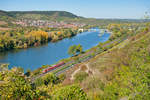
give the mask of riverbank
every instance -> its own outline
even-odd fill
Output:
[[[91,48],[78,55],[72,57],[66,58],[68,59],[63,59],[56,63],[64,62],[66,64],[64,65],[59,67],[48,72],[49,73],[52,73],[58,76],[65,73],[66,76],[70,76],[71,73],[67,70],[73,69],[73,70],[79,67],[79,66],[85,62],[89,61],[92,57],[93,60],[97,59],[95,57],[100,54],[106,53],[110,53],[109,52],[111,49],[112,48],[118,45],[123,42],[123,41],[127,39],[127,36],[123,34],[123,36],[122,34],[119,38],[115,39],[111,40],[113,39],[111,39],[103,43],[99,43],[98,45]],[[44,73],[43,74],[43,69],[50,67],[50,65],[48,65],[44,66],[46,65],[43,66],[40,68],[32,72],[32,77],[35,79],[43,76],[48,73]]]
[[[81,63],[85,62],[91,59],[92,58],[93,58],[97,55],[106,51],[109,49],[110,49],[116,45],[117,45],[124,40],[120,39],[116,39],[118,40],[109,41],[102,43],[100,43],[100,44],[89,49],[78,55],[74,56],[64,59],[63,59],[56,63],[56,64],[62,62],[66,63],[65,64],[59,67],[48,72],[56,74],[58,77],[61,74],[65,73],[65,72]],[[31,77],[35,78],[32,80],[36,80],[35,79],[43,76],[48,73],[43,73],[43,70],[53,65],[43,65],[42,67],[38,68],[38,69],[33,71],[32,75],[34,75]]]
[[[56,75],[60,75],[60,74],[64,73],[71,68],[73,68],[73,67],[78,65],[79,64],[87,61],[92,58],[93,58],[97,55],[104,52],[107,52],[107,50],[111,50],[112,47],[114,47],[119,44],[131,36],[129,35],[130,36],[123,34],[118,38],[116,39],[110,39],[107,41],[103,43],[100,43],[100,44],[85,51],[85,52],[75,56],[65,59],[59,61],[58,63],[61,62],[65,62],[65,65],[62,66],[58,68],[51,71],[49,72],[56,74]],[[39,74],[42,74],[42,70],[45,68],[50,67],[48,66],[43,66],[39,69],[41,70],[36,70],[32,72],[35,73],[35,72]]]
[[[58,29],[54,31],[49,30],[49,32],[48,32],[41,30],[36,30],[38,31],[34,30],[32,31],[27,34],[19,35],[15,35],[11,36],[11,30],[10,33],[8,31],[7,34],[5,33],[3,33],[4,35],[1,34],[0,37],[0,52],[8,51],[14,49],[26,49],[32,47],[36,47],[49,42],[56,42],[65,38],[73,37],[74,36],[79,33],[81,33],[81,32],[77,30],[79,29]],[[17,31],[16,32],[17,34]]]
[[[67,52],[69,47],[73,45],[80,44],[83,46],[83,50],[85,51],[99,44],[99,42],[103,42],[107,41],[110,35],[107,33],[100,37],[98,36],[99,32],[99,31],[91,31],[87,32],[84,32],[75,36],[71,38],[66,38],[60,41],[54,43],[50,42],[46,45],[44,45],[34,48],[23,49],[16,51],[18,52],[12,51],[14,52],[7,52],[3,55],[0,55],[0,63],[10,63],[9,68],[11,68],[14,66],[20,66],[26,71],[29,69],[34,70],[42,66],[43,65],[50,65],[55,63],[62,59],[64,59],[70,57]]]
[[[26,27],[19,28],[13,29],[15,30],[4,31],[0,31],[0,52],[9,51],[15,49],[26,49],[32,47],[37,47],[50,42],[57,42],[66,38],[70,38],[77,35],[77,34],[82,33],[95,26],[88,25],[83,27],[69,28],[42,28],[32,27],[24,28]]]
[[[107,50],[105,49],[109,49],[121,41],[121,40],[118,39],[118,40],[103,42],[105,43],[101,43],[85,51],[80,54],[67,58],[59,60],[56,64],[63,62],[66,64],[58,68],[51,71],[49,72],[55,73],[53,74],[59,75],[63,73],[71,68],[73,68],[73,66],[75,66],[80,63],[83,62],[84,62],[90,59],[103,52]],[[33,75],[39,75],[43,76],[44,74],[43,75],[43,70],[51,66],[54,66],[52,65],[43,65],[42,67],[38,68],[38,69],[33,71]]]

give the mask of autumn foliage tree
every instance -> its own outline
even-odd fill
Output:
[[[83,49],[81,45],[80,44],[78,45],[74,45],[70,46],[68,50],[68,54],[71,55],[75,56],[77,54],[82,53]]]
[[[33,39],[35,43],[42,43],[40,44],[47,42],[48,40],[48,33],[40,30],[38,31],[32,31],[28,34],[26,36],[29,40],[32,39]]]
[[[25,100],[32,100],[38,98],[38,94],[36,90],[34,89],[30,83],[30,81],[26,78],[21,70],[22,69],[16,68],[15,67],[10,70],[6,68],[8,68],[6,65],[5,69],[4,66],[1,66],[0,66],[1,71],[0,72],[0,99],[3,100],[20,100],[18,99]],[[3,67],[3,68],[1,68],[2,67]]]

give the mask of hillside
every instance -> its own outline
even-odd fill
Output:
[[[12,20],[14,19],[10,16],[9,16],[8,12],[7,12],[0,10],[0,20],[3,21],[7,21]]]
[[[52,16],[65,17],[75,18],[79,16],[77,16],[69,12],[63,11],[10,11],[8,12],[10,16],[15,17],[18,15],[32,14],[38,14],[43,15]]]
[[[80,17],[69,12],[63,11],[0,11],[0,16],[3,17],[7,17],[5,18],[0,18],[3,20],[7,18],[20,19],[24,19],[22,18],[26,19],[41,20],[51,20],[55,19],[56,20],[69,18],[68,19],[80,18]]]
[[[102,25],[97,27],[102,27],[106,28],[111,32],[111,36],[109,40],[79,54],[69,58],[60,60],[70,64],[66,66],[62,66],[55,70],[51,72],[43,74],[43,70],[51,65],[45,65],[36,70],[32,72],[30,70],[24,73],[23,69],[15,67],[8,69],[8,65],[4,64],[0,65],[0,98],[13,99],[33,100],[37,99],[46,100],[44,99],[57,100],[129,100],[147,100],[147,98],[150,98],[150,91],[149,93],[150,85],[150,32],[150,23],[145,23],[139,20],[113,19],[105,20],[107,19],[94,19],[82,18],[70,13],[61,11],[40,11],[10,12],[0,11],[0,29],[6,30],[5,25],[12,26],[9,22],[10,21],[23,18],[28,19],[33,19],[62,20],[66,20],[69,22],[74,21],[88,23],[86,24],[92,23]],[[47,28],[41,30],[37,27],[21,27],[19,30],[14,24],[13,28],[17,30],[1,32],[0,39],[0,50],[4,51],[18,48],[27,48],[33,46],[39,46],[52,40],[60,40],[64,38],[74,36],[79,32],[77,30],[63,29],[65,30],[59,29],[55,30]],[[49,37],[48,32],[53,32]],[[72,68],[66,70],[65,68],[69,68],[71,66]],[[63,73],[58,75],[61,70]]]
[[[150,80],[150,66],[149,68],[150,62],[150,43],[149,45],[150,39],[150,28],[148,25],[148,28],[144,29],[144,30],[139,32],[135,35],[132,33],[132,36],[109,49],[98,55],[90,60],[86,62],[81,64],[77,70],[80,69],[80,71],[75,75],[74,76],[74,80],[75,84],[78,80],[79,85],[80,83],[81,88],[85,90],[91,100],[147,100],[147,98],[150,98],[149,88]],[[88,71],[86,70],[84,69],[88,69]]]
[[[104,19],[88,18],[82,17],[66,11],[4,11],[0,10],[0,20],[9,22],[13,20],[24,19],[38,20],[42,20],[59,21],[65,21],[70,23],[71,22],[78,22],[88,24],[106,25],[108,25],[110,23],[123,23],[128,22],[126,23],[137,22],[149,22],[150,20],[138,19]]]
[[[149,88],[150,86],[150,44],[149,45],[150,39],[150,24],[146,23],[141,24],[137,23],[137,24],[134,23],[130,24],[126,23],[122,24],[116,24],[112,23],[106,27],[112,32],[110,39],[106,43],[101,43],[97,46],[90,49],[90,50],[86,51],[82,54],[66,59],[66,61],[70,61],[71,58],[75,61],[71,69],[63,73],[64,74],[57,75],[57,73],[60,69],[56,70],[56,71],[44,74],[40,74],[40,72],[43,73],[42,67],[32,72],[28,71],[24,74],[23,69],[15,67],[8,69],[8,65],[5,64],[0,66],[0,90],[1,88],[0,94],[0,98],[12,99],[16,99],[20,98],[24,100],[30,100],[39,99],[43,100],[47,99],[54,100],[129,100],[147,100],[147,98],[150,98]],[[91,58],[86,60],[83,59],[83,55]],[[37,75],[41,76],[34,79],[36,80],[31,80]],[[38,33],[34,31],[27,35]],[[8,39],[8,34],[4,37]],[[38,31],[39,34],[44,32]],[[13,43],[11,41],[7,43]],[[12,45],[8,47],[12,48]]]

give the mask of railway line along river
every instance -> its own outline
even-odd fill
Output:
[[[110,33],[105,33],[100,36],[99,37],[100,31],[101,30],[96,28],[96,30],[92,30],[90,31],[84,32],[75,36],[71,38],[67,38],[62,40],[55,43],[50,42],[47,44],[42,46],[29,48],[28,49],[14,50],[6,52],[0,53],[0,63],[9,63],[9,68],[13,67],[14,66],[21,67],[26,71],[27,69],[34,70],[42,66],[43,65],[47,65],[54,64],[58,61],[62,59],[70,57],[67,52],[68,52],[68,49],[71,45],[80,44],[83,46],[83,50],[86,50],[91,48],[99,44],[99,42],[104,42],[108,40],[110,36]]]

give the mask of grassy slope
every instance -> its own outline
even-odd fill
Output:
[[[92,59],[88,62],[85,64],[88,64],[92,74],[88,74],[90,75],[79,84],[83,87],[82,88],[88,93],[90,99],[100,99],[98,98],[111,100],[115,100],[123,98],[127,98],[139,100],[145,100],[148,98],[150,98],[149,96],[150,94],[149,90],[150,78],[150,55],[150,32],[145,33],[145,32],[138,34],[135,36],[126,40],[118,45],[107,51],[99,55]]]

